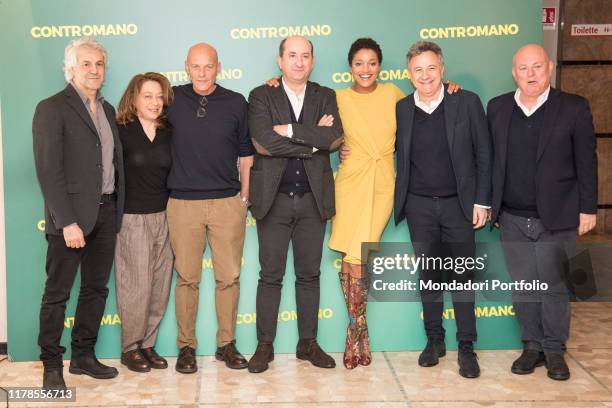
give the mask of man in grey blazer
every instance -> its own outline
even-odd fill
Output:
[[[39,103],[33,117],[33,142],[35,165],[45,204],[45,230],[48,247],[46,263],[47,278],[42,299],[38,342],[41,348],[41,358],[44,367],[43,388],[64,388],[62,353],[66,352],[60,341],[64,325],[65,309],[79,265],[81,270],[81,285],[72,334],[70,372],[74,374],[84,374],[101,379],[117,377],[118,372],[115,368],[104,365],[96,359],[94,349],[108,291],[107,286],[112,266],[117,232],[121,225],[124,196],[124,183],[122,151],[115,122],[115,111],[99,92],[103,83],[107,58],[106,51],[100,44],[87,37],[70,42],[65,51],[64,68],[67,85],[65,89]]]
[[[333,173],[330,164],[329,151],[339,148],[342,138],[342,130],[334,91],[307,80],[314,64],[313,44],[301,35],[285,38],[281,43],[277,61],[282,73],[281,86],[275,87],[264,85],[254,89],[249,95],[249,130],[257,153],[250,176],[250,195],[252,215],[257,219],[260,264],[261,268],[256,301],[258,346],[249,363],[249,371],[255,373],[264,372],[274,357],[272,344],[275,338],[282,283],[285,270],[289,242],[293,245],[299,340],[296,352],[297,358],[310,361],[315,366],[326,368],[336,367],[334,360],[319,347],[316,340],[318,319],[320,266],[326,221],[335,214]]]

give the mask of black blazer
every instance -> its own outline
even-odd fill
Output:
[[[538,212],[545,227],[550,230],[573,229],[579,225],[579,213],[595,214],[597,210],[597,167],[596,144],[591,113],[588,102],[585,98],[551,88],[546,105],[544,120],[538,143],[536,175],[536,201]],[[508,133],[512,114],[515,105],[514,91],[492,99],[487,106],[487,114],[494,145],[493,188],[492,221],[496,222],[500,212],[505,182]]]
[[[491,140],[483,107],[478,96],[470,91],[461,90],[451,95],[447,94],[447,85],[444,90],[444,110],[446,125],[446,130],[452,164],[456,180],[458,198],[464,214],[467,219],[471,221],[473,217],[473,208],[474,204],[489,206],[491,202],[491,167],[492,151]],[[409,187],[410,171],[410,155],[415,107],[414,94],[410,94],[397,103],[396,108],[397,131],[396,136],[397,170],[394,205],[395,223],[398,224],[406,217],[404,208]]]
[[[282,86],[274,87],[263,85],[252,90],[249,96],[249,131],[257,153],[254,158],[254,164],[250,172],[250,190],[251,212],[256,219],[262,219],[268,212],[276,196],[289,158],[302,158],[312,192],[322,219],[330,219],[335,213],[335,202],[333,173],[330,163],[329,152],[338,148],[342,140],[342,127],[337,106],[335,92],[331,89],[309,81],[306,86],[302,117],[302,124],[293,124],[293,137],[289,138],[278,135],[273,129],[274,125],[288,124],[292,122],[289,100]],[[330,127],[316,126],[323,114],[331,114],[334,118],[334,124]],[[312,147],[320,149],[313,154]]]
[[[36,171],[45,203],[45,233],[55,235],[63,235],[62,228],[76,221],[86,236],[91,232],[96,222],[102,190],[102,167],[98,165],[102,160],[102,151],[97,131],[83,102],[73,86],[69,84],[64,90],[42,101],[37,105],[33,120],[33,146]],[[113,133],[114,145],[114,162],[116,179],[115,188],[117,195],[117,232],[120,228],[123,213],[124,191],[123,155],[115,119],[115,112],[112,106],[105,100],[103,107]]]

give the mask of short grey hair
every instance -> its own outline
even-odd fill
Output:
[[[406,56],[409,63],[413,58],[425,52],[430,51],[436,54],[439,58],[442,65],[444,65],[444,59],[443,54],[441,48],[437,44],[433,42],[423,41],[418,41],[411,46]]]
[[[101,44],[91,37],[81,37],[70,42],[65,49],[64,58],[64,64],[63,69],[65,78],[67,82],[71,82],[73,78],[72,68],[77,65],[77,50],[81,47],[86,47],[101,52],[105,66],[107,62],[107,51]]]

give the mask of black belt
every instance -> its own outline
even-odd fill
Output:
[[[117,200],[117,196],[116,193],[112,193],[108,194],[102,194],[99,201],[99,204],[103,204],[107,203],[114,202]]]
[[[306,194],[311,192],[310,190],[308,191],[283,192],[281,191],[280,193],[288,196],[292,198],[294,197],[298,197],[300,198],[304,196]]]
[[[457,194],[443,195],[433,196],[435,195],[430,195],[420,194],[409,192],[411,194],[421,197],[435,199],[443,199],[457,197]]]

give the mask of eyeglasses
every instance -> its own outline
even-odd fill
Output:
[[[198,118],[202,118],[206,116],[207,112],[206,107],[208,103],[208,101],[206,97],[204,96],[202,96],[199,101],[199,105],[200,105],[197,110],[197,116]]]

